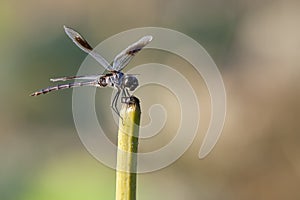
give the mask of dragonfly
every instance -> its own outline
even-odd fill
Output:
[[[132,92],[137,88],[139,84],[136,75],[123,73],[122,70],[126,67],[136,54],[140,51],[148,44],[152,41],[153,37],[149,35],[143,37],[123,50],[116,56],[110,65],[100,54],[96,52],[90,44],[77,32],[71,28],[64,26],[65,32],[72,41],[82,50],[88,54],[107,70],[107,73],[103,74],[88,75],[76,76],[67,76],[59,78],[53,78],[49,80],[53,82],[75,80],[83,80],[70,83],[53,86],[42,89],[31,94],[31,96],[37,96],[42,94],[46,94],[52,91],[83,86],[91,86],[96,87],[103,88],[107,86],[111,87],[117,90],[117,91],[111,103],[112,109],[120,116],[117,106],[117,102],[119,101],[119,97],[125,98],[130,97],[130,92]]]

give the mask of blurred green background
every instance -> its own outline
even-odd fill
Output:
[[[138,176],[138,199],[146,200],[155,199],[208,199],[212,200],[223,199],[250,199],[300,199],[300,130],[299,126],[300,114],[300,71],[299,67],[300,59],[300,2],[295,0],[230,1],[212,0],[200,1],[196,0],[178,1],[162,0],[142,1],[135,0],[121,1],[109,0],[95,1],[62,0],[44,1],[30,0],[26,1],[2,0],[0,4],[0,76],[1,80],[0,89],[1,94],[0,113],[0,200],[17,200],[114,199],[115,185],[115,174],[113,170],[102,165],[89,154],[79,140],[72,118],[72,90],[66,90],[35,98],[28,96],[31,92],[49,85],[49,78],[75,74],[86,55],[69,40],[63,30],[63,25],[67,25],[79,31],[94,45],[115,34],[131,28],[150,26],[157,26],[173,29],[187,34],[202,44],[218,65],[225,82],[228,100],[227,117],[223,133],[213,152],[203,160],[199,160],[197,155],[209,122],[210,114],[209,97],[204,84],[198,86],[197,95],[206,109],[201,113],[203,121],[196,139],[186,153],[172,165],[162,170]],[[179,69],[185,67],[171,56],[156,60],[151,57],[152,62],[177,63]],[[143,52],[130,66],[141,63],[147,54]],[[150,142],[143,147],[143,141],[140,146],[141,150],[149,148],[157,143]],[[160,141],[167,143],[172,132],[169,131],[166,140]]]

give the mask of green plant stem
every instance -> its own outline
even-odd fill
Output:
[[[136,177],[137,161],[138,141],[138,137],[140,121],[140,109],[139,100],[135,97],[130,97],[130,101],[123,104],[120,114],[122,119],[119,120],[118,141],[117,165],[116,178],[116,200],[136,200]]]

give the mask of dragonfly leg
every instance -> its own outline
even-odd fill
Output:
[[[127,89],[125,88],[123,89],[122,90],[122,96],[121,101],[122,103],[126,103],[130,100],[130,96],[131,96]]]
[[[125,95],[126,97],[130,97],[131,96],[127,88],[125,88]]]
[[[111,106],[113,110],[122,120],[123,121],[122,117],[121,116],[117,107],[117,103],[121,92],[122,91],[118,89],[117,93],[116,94],[113,99]]]

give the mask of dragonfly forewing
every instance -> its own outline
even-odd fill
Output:
[[[117,55],[114,60],[112,69],[116,71],[121,71],[122,69],[128,65],[128,64],[139,51],[148,44],[152,41],[153,37],[151,36],[145,36],[141,38],[141,39],[129,46]]]
[[[111,71],[112,69],[111,65],[99,54],[93,50],[93,49],[89,44],[79,33],[72,29],[65,26],[64,27],[66,33],[73,42],[82,50],[90,55],[100,64],[107,70]]]

